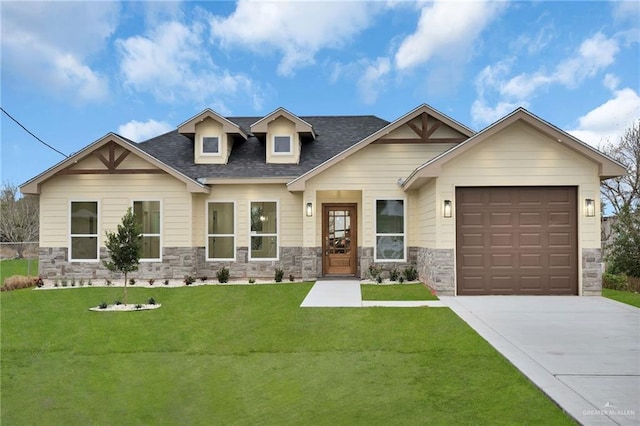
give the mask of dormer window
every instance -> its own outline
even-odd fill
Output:
[[[274,154],[285,154],[289,155],[292,154],[292,149],[291,136],[287,135],[285,136],[274,136],[273,144]]]
[[[220,155],[220,138],[216,136],[212,137],[206,136],[202,138],[202,154],[215,155]]]

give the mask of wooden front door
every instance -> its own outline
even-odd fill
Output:
[[[356,275],[357,271],[357,209],[355,204],[323,204],[323,275]]]

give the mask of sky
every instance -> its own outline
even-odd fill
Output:
[[[41,139],[68,156],[112,131],[139,142],[172,130],[207,107],[225,116],[263,116],[281,106],[298,115],[374,115],[392,121],[424,103],[473,129],[480,130],[521,106],[593,146],[616,141],[635,120],[640,119],[640,2],[558,1],[385,1],[167,2],[17,2],[0,0],[1,107]],[[3,183],[22,184],[65,158],[46,147],[2,114],[0,137],[0,176]]]

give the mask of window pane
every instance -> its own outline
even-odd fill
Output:
[[[142,233],[147,234],[160,234],[160,201],[134,201],[134,212],[137,221],[141,228]]]
[[[275,234],[277,231],[277,208],[275,202],[251,202],[251,230],[253,233],[266,234]]]
[[[234,207],[233,203],[210,203],[208,209],[208,234],[234,234]]]
[[[274,139],[274,152],[281,153],[287,153],[291,152],[291,138],[288,136],[275,136]]]
[[[234,259],[234,248],[235,246],[234,237],[221,237],[217,236],[215,237],[209,237],[208,254],[208,258],[225,259]]]
[[[376,227],[376,233],[392,233],[396,234],[400,233],[404,233],[404,217],[403,200],[377,200],[376,205],[377,218]]]
[[[251,236],[251,254],[252,258],[277,258],[277,237],[273,236],[268,237],[266,236]]]
[[[140,257],[143,259],[160,259],[160,237],[154,236],[144,236],[141,241],[141,250]]]
[[[203,152],[206,153],[219,153],[219,141],[218,137],[203,137]]]
[[[94,260],[98,258],[97,251],[97,237],[71,237],[71,251],[70,258],[75,260],[82,259],[87,259]]]
[[[378,260],[389,259],[404,259],[404,236],[376,236],[376,257]]]
[[[71,234],[97,234],[97,202],[71,202]]]

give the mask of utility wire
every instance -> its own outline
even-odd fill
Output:
[[[42,140],[40,138],[30,131],[16,119],[8,113],[5,109],[0,106],[0,110],[23,129],[41,143],[48,147],[49,148],[67,158],[70,157]]]

